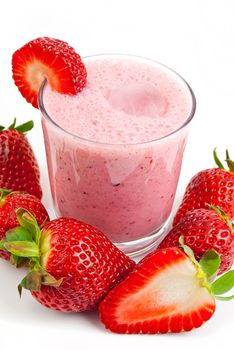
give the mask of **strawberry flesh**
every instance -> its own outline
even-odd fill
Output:
[[[45,78],[47,79],[52,88],[58,92],[68,94],[75,94],[82,90],[86,83],[86,77],[87,75],[85,67],[80,57],[73,48],[69,46],[66,42],[56,39],[45,37],[32,40],[14,53],[12,59],[12,64],[13,78],[17,87],[21,93],[34,107],[38,108],[37,98],[40,87]]]
[[[197,269],[186,255],[179,248],[167,248],[169,249],[155,251],[144,258],[123,282],[113,289],[109,293],[99,306],[100,318],[107,328],[114,332],[121,333],[163,333],[189,331],[195,328],[199,327],[211,317],[215,310],[215,299],[197,277]]]

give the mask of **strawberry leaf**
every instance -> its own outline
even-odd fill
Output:
[[[183,249],[184,253],[189,257],[190,257],[190,258],[193,262],[196,261],[193,251],[190,247],[184,244],[184,237],[183,235],[179,237],[179,247]]]
[[[41,234],[40,229],[36,220],[34,216],[28,211],[22,208],[18,208],[16,212],[17,219],[21,226],[22,227],[31,233],[32,239],[37,243],[35,244],[39,244],[40,236]]]
[[[26,266],[28,262],[28,259],[23,257],[21,257],[11,254],[10,259],[11,264],[15,266],[17,268],[24,266]]]
[[[61,278],[58,280],[57,280],[51,275],[45,271],[43,271],[42,274],[42,284],[44,285],[57,287],[60,286],[63,280],[63,278]]]
[[[31,271],[23,278],[18,288],[20,295],[21,295],[22,288],[29,289],[27,290],[34,291],[39,291],[41,286],[42,278],[41,272],[37,271]]]
[[[208,279],[212,278],[215,275],[219,268],[220,264],[220,255],[213,249],[211,249],[204,253],[204,254],[200,260],[199,263],[202,268],[203,271],[205,272]]]
[[[228,216],[222,208],[218,206],[213,205],[206,203],[207,208],[216,212],[229,227],[232,228],[233,226],[232,222],[229,218]]]
[[[223,296],[215,296],[216,299],[222,301],[228,301],[234,299],[234,295],[230,295],[232,296],[225,296],[227,297]]]
[[[32,235],[29,231],[24,228],[19,226],[20,227],[13,228],[15,229],[9,230],[6,234],[6,238],[8,242],[19,241],[31,241],[32,243]]]
[[[10,130],[15,129],[16,122],[16,118],[14,118],[13,123],[7,128]]]
[[[29,131],[34,127],[34,122],[31,120],[18,126],[16,126],[16,118],[14,118],[13,123],[7,128],[10,130],[16,130],[24,134],[25,134]],[[0,131],[4,130],[5,128],[4,126],[0,125]]]
[[[4,245],[6,241],[5,237],[4,239],[0,240],[0,250],[6,250],[4,247]]]
[[[34,270],[29,272],[22,280],[18,287],[19,294],[21,295],[22,291],[22,288],[29,289],[27,290],[34,291],[39,291],[41,287],[42,283],[44,285],[56,287],[60,286],[63,280],[62,278],[58,280],[57,280],[51,275],[45,271],[40,269],[41,270]]]
[[[216,152],[216,148],[214,148],[213,153],[214,160],[216,164],[220,169],[224,169],[225,170],[224,166],[223,165],[218,157]]]
[[[34,124],[32,120],[29,121],[23,124],[16,127],[15,126],[15,130],[16,130],[24,134],[29,131],[34,127]]]
[[[38,245],[34,242],[22,241],[16,241],[12,242],[5,242],[4,244],[4,248],[9,252],[14,255],[21,257],[39,257],[39,249]]]
[[[234,286],[234,270],[230,270],[232,271],[229,271],[223,275],[218,279],[211,285],[211,290],[214,295],[218,296],[223,294],[227,292],[233,288]]]
[[[0,200],[4,200],[5,197],[11,193],[11,190],[0,188]]]
[[[226,161],[229,168],[230,172],[234,172],[234,161],[231,160],[229,154],[228,150],[226,150]]]

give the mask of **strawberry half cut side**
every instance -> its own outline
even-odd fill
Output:
[[[86,83],[86,77],[87,75],[85,67],[78,53],[70,46],[65,42],[60,40],[47,37],[41,37],[33,40],[26,44],[15,52],[12,57],[12,66],[13,78],[17,87],[25,99],[38,109],[37,97],[38,99],[38,93],[43,81],[47,79],[51,87],[58,92],[66,94],[75,94],[82,90]]]
[[[214,277],[219,265],[220,261],[219,255],[213,250],[208,251],[203,257],[200,265],[195,259],[191,250],[185,245],[185,252],[178,248],[170,248],[154,251],[143,259],[129,275],[126,279],[113,289],[109,293],[99,306],[100,318],[107,329],[117,333],[161,333],[189,331],[200,326],[212,317],[216,306],[215,300],[216,294],[219,299],[231,299],[233,296],[227,298],[218,295],[226,292],[234,286],[234,271],[230,271],[212,284],[211,282]]]

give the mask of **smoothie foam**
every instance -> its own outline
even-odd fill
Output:
[[[46,83],[43,94],[44,107],[51,119],[63,129],[58,128],[47,118],[42,119],[52,193],[56,211],[61,215],[74,217],[89,223],[103,231],[113,242],[126,242],[147,236],[160,229],[170,214],[178,181],[187,134],[187,126],[174,133],[189,117],[193,103],[191,93],[186,83],[170,70],[151,61],[128,56],[114,57],[106,55],[105,58],[99,57],[84,60],[88,74],[87,85],[76,97],[54,93]]]
[[[45,107],[48,113],[59,126],[73,134],[89,140],[107,143],[124,144],[151,141],[169,134],[180,127],[186,120],[191,110],[191,94],[185,90],[183,82],[179,81],[176,75],[170,74],[160,67],[126,59],[100,59],[94,62],[89,60],[85,63],[88,76],[86,87],[76,96],[63,95],[50,90],[48,85],[44,99]]]

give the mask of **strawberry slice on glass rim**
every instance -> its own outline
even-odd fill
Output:
[[[12,66],[13,78],[16,85],[24,98],[35,107],[38,108],[37,98],[39,90],[43,81],[47,79],[52,89],[58,92],[66,94],[76,94],[82,90],[86,83],[87,72],[79,54],[70,46],[65,42],[57,39],[46,37],[40,37],[29,42],[15,52],[12,57]]]

